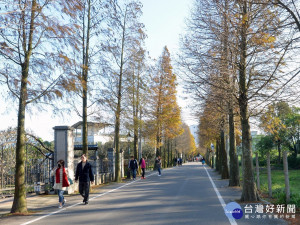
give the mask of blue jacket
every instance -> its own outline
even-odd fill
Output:
[[[82,162],[80,162],[77,166],[75,177],[76,182],[77,181],[79,176],[79,182],[87,182],[94,181],[94,175],[93,173],[91,164],[87,161],[86,160],[86,164],[83,169],[82,166]]]

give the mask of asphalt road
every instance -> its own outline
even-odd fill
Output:
[[[103,188],[101,193],[92,195],[89,204],[84,206],[82,202],[67,202],[66,206],[61,210],[57,209],[45,214],[44,217],[39,216],[31,217],[24,219],[24,224],[43,224],[47,225],[58,224],[86,225],[95,224],[103,224],[120,225],[118,224],[142,225],[189,224],[210,224],[215,225],[232,224],[283,224],[277,220],[277,223],[271,220],[263,221],[257,220],[252,222],[243,220],[230,222],[226,215],[214,188],[204,167],[199,163],[191,163],[180,167],[163,170],[160,177],[154,172],[148,175],[145,180],[138,180],[124,184],[117,184]]]

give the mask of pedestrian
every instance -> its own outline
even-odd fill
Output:
[[[131,156],[131,159],[129,163],[129,167],[132,173],[133,179],[134,181],[136,178],[136,173],[138,168],[138,164],[136,159],[134,159],[134,156]]]
[[[206,158],[202,157],[202,165],[206,164],[205,163],[205,159]]]
[[[158,171],[158,176],[161,176],[161,158],[159,155],[156,160],[156,164]]]
[[[182,158],[179,158],[179,165],[182,166]]]
[[[91,164],[88,162],[85,154],[82,154],[81,157],[81,162],[77,165],[75,178],[75,182],[77,182],[79,177],[79,191],[81,195],[84,199],[83,200],[84,204],[88,205],[89,197],[90,181],[93,185],[94,181],[94,175],[93,173]]]
[[[145,173],[146,163],[144,158],[142,156],[140,165],[142,172],[141,180],[142,179],[147,179],[145,177]]]
[[[55,176],[53,189],[57,190],[57,191],[59,199],[59,208],[62,208],[65,204],[66,200],[64,198],[63,194],[69,185],[68,178],[67,173],[68,175],[68,171],[65,167],[64,159],[63,161],[62,159],[57,162],[57,167],[53,168],[53,169],[50,174],[51,176]]]

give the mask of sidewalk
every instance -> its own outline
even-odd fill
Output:
[[[43,215],[49,213],[53,211],[58,210],[58,198],[57,194],[45,195],[46,194],[38,195],[34,194],[36,193],[32,193],[27,195],[27,208],[30,215]],[[13,202],[13,196],[8,198],[0,198],[0,224],[4,224],[6,223],[11,225],[16,224],[21,224],[24,220],[24,216],[15,215],[11,215],[10,212]],[[116,187],[121,186],[133,180],[124,178],[121,183],[109,182],[111,183],[106,183],[99,185],[93,185],[90,191],[90,198],[97,194],[105,192]],[[66,201],[66,206],[78,203],[78,202],[82,202],[82,197],[79,193],[75,193],[70,195],[64,194]],[[154,170],[146,170],[146,175],[150,174]],[[140,176],[137,175],[137,179],[140,179]]]

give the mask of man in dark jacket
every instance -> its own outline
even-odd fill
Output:
[[[134,156],[131,156],[131,159],[129,163],[129,168],[130,168],[132,172],[133,180],[137,179],[136,178],[136,173],[138,168],[138,164],[136,159],[134,159]]]
[[[81,159],[82,160],[77,166],[75,178],[75,182],[77,182],[79,177],[79,191],[83,198],[84,198],[83,201],[85,204],[88,204],[89,197],[90,181],[93,185],[94,181],[94,175],[93,173],[91,164],[88,162],[85,154],[82,154]]]

